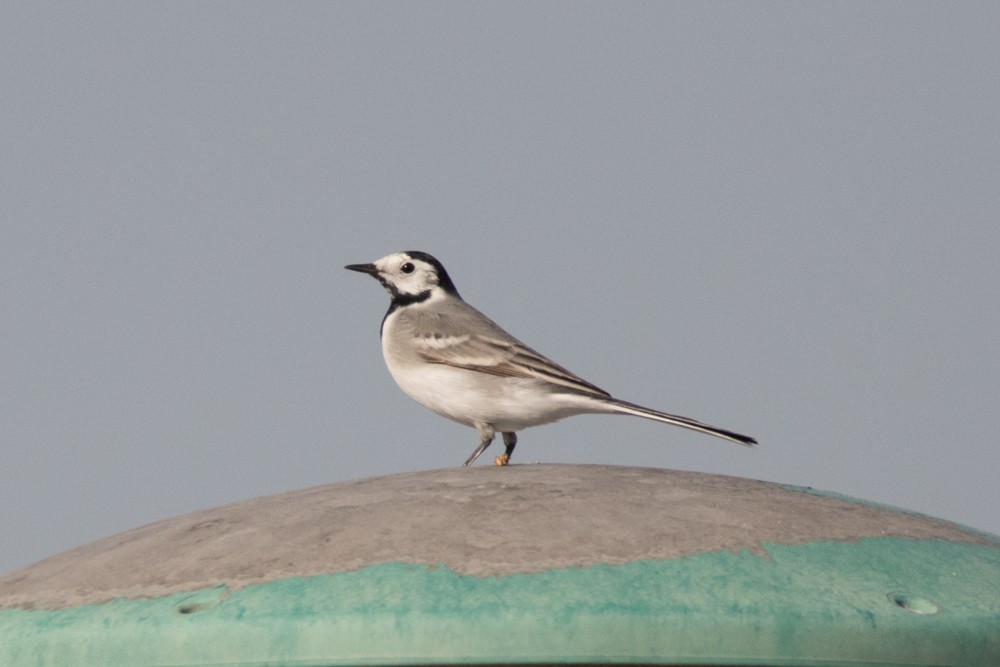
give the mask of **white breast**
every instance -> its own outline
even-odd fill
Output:
[[[437,414],[464,425],[491,424],[497,431],[515,431],[582,413],[600,411],[591,399],[571,394],[552,393],[546,384],[536,379],[500,376],[424,361],[418,354],[418,342],[395,330],[396,318],[394,313],[386,319],[383,328],[382,346],[385,362],[394,380],[407,395]],[[444,346],[468,335],[453,338],[421,339],[419,346]]]

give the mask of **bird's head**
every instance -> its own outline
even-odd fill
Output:
[[[368,264],[345,265],[346,269],[369,274],[378,280],[388,292],[393,300],[422,300],[433,296],[438,291],[458,296],[456,289],[443,265],[431,255],[420,251],[404,251],[389,255]]]

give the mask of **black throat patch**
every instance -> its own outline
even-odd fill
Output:
[[[391,296],[390,306],[384,316],[380,328],[380,338],[384,329],[384,325],[385,321],[392,313],[400,308],[425,301],[431,297],[431,290],[426,290],[417,294],[400,294],[393,288],[386,287],[389,289]]]

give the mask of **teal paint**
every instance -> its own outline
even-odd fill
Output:
[[[0,665],[22,667],[77,666],[124,667],[181,665],[303,667],[347,665],[515,663],[617,663],[735,665],[1000,665],[1000,548],[946,541],[869,538],[853,542],[816,542],[799,545],[764,544],[760,553],[713,552],[682,558],[481,578],[459,575],[445,568],[388,562],[345,573],[279,580],[235,590],[217,587],[149,599],[126,600],[54,610],[0,610]]]

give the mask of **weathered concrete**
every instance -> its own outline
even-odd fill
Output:
[[[799,665],[804,667],[909,666],[994,667],[1000,663],[1000,539],[942,521],[809,490],[750,480],[661,470],[599,466],[526,466],[438,470],[348,482],[242,502],[145,526],[67,552],[0,578],[0,666],[45,667],[285,666],[555,664]]]
[[[85,545],[0,577],[0,608],[56,608],[105,602],[115,598],[138,599],[224,585],[228,590],[281,579],[340,573],[389,562],[440,565],[457,574],[484,577],[543,572],[554,569],[668,559],[721,551],[766,554],[767,545],[792,545],[826,541],[849,542],[872,536],[951,541],[1000,548],[993,538],[944,521],[787,486],[739,478],[655,469],[569,465],[517,465],[503,468],[442,469],[345,482],[251,500],[158,522]]]

